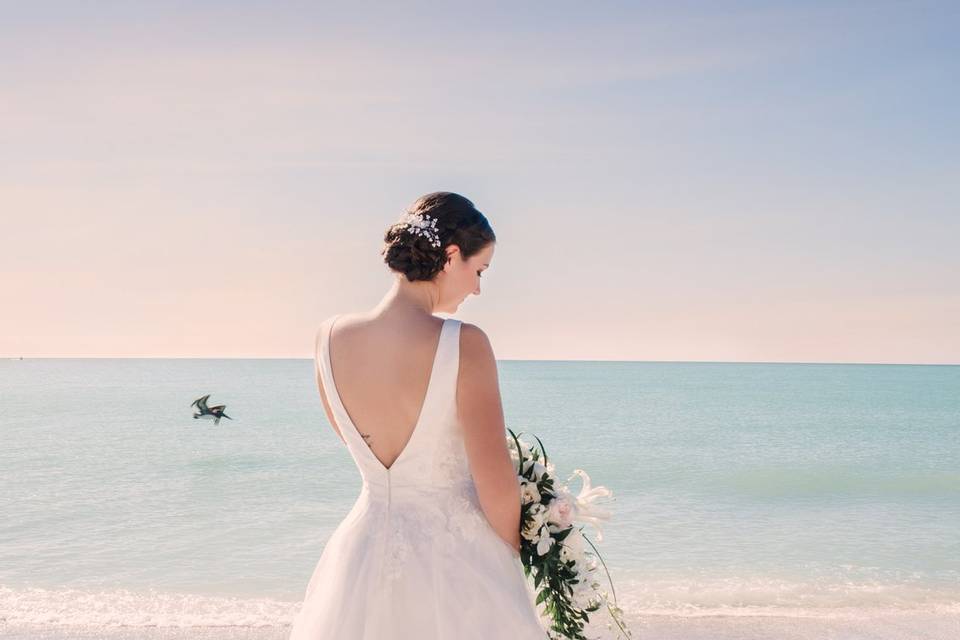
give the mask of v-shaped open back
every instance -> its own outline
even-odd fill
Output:
[[[512,640],[545,640],[548,636],[539,621],[535,594],[527,582],[516,550],[495,531],[484,513],[466,450],[463,426],[457,408],[461,321],[451,318],[444,319],[425,394],[415,426],[393,464],[386,468],[367,445],[344,408],[331,371],[329,341],[336,315],[322,322],[315,344],[315,371],[328,400],[330,419],[340,431],[363,481],[356,502],[330,536],[308,583],[302,607],[291,627],[290,640],[390,640],[454,638],[465,640],[508,638]]]
[[[390,466],[385,465],[367,444],[342,401],[333,372],[330,354],[330,340],[334,324],[340,316],[336,315],[329,320],[326,327],[320,331],[319,339],[321,343],[318,350],[324,376],[324,389],[342,434],[353,441],[356,449],[367,454],[372,462],[384,472],[388,472],[396,466],[416,442],[417,436],[422,430],[421,425],[429,416],[435,387],[438,367],[443,358],[447,344],[446,335],[449,327],[455,321],[451,319],[444,319],[433,358],[426,391],[413,427],[403,447]],[[345,423],[348,429],[342,428]]]

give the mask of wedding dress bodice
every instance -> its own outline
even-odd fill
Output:
[[[329,340],[337,315],[322,323],[315,346],[316,372],[337,425],[363,480],[357,500],[328,541],[308,585],[302,609],[293,624],[290,640],[411,638],[417,640],[433,638],[501,638],[541,640],[545,637],[516,551],[492,529],[481,508],[467,458],[456,403],[461,321],[449,318],[443,322],[422,408],[406,445],[389,468],[377,458],[351,420],[341,400],[331,368]]]

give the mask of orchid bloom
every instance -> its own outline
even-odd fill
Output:
[[[572,474],[580,476],[583,484],[578,495],[573,496],[573,520],[591,524],[597,529],[597,541],[603,541],[602,531],[599,525],[599,521],[609,519],[611,515],[609,511],[592,503],[599,498],[612,496],[612,491],[605,487],[600,485],[592,487],[589,475],[583,469],[575,469]]]

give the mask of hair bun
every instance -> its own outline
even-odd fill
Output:
[[[451,244],[458,245],[464,259],[475,254],[488,244],[495,241],[495,236],[485,216],[475,208],[472,202],[459,194],[448,192],[435,192],[419,197],[385,233],[382,251],[384,261],[391,270],[403,274],[409,281],[432,280],[444,267],[447,261],[446,247]]]

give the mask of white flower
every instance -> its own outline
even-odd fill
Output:
[[[524,474],[531,472],[534,480],[539,482],[548,469],[539,461],[531,459],[525,459],[522,470]]]
[[[600,583],[595,579],[594,574],[596,573],[597,563],[595,557],[589,557],[585,554],[581,554],[579,558],[575,558],[576,564],[574,568],[578,575],[578,583],[574,584],[572,598],[574,605],[581,609],[585,609],[593,603],[599,600],[597,592],[600,587]]]
[[[522,479],[520,488],[521,494],[521,504],[528,504],[534,502],[539,503],[541,500],[541,496],[536,484]]]
[[[561,543],[561,547],[560,556],[561,560],[565,562],[571,560],[578,564],[583,563],[584,540],[582,534],[579,529],[574,528]]]
[[[526,539],[536,542],[539,538],[538,532],[544,527],[547,515],[547,508],[541,503],[537,502],[529,508],[527,516],[528,519],[524,525],[522,532],[521,532]]]
[[[525,458],[531,456],[532,452],[528,444],[521,438],[518,436],[515,441],[512,435],[507,434],[506,438],[509,448],[515,452],[517,449],[517,441],[519,441],[520,451],[524,456]]]
[[[574,606],[580,609],[587,609],[592,605],[600,601],[592,584],[588,583],[579,583],[574,586],[573,593],[571,599]]]
[[[536,461],[533,466],[533,472],[535,480],[539,482],[547,471],[547,469],[540,461]]]
[[[537,551],[538,555],[543,555],[547,553],[555,541],[549,534],[547,527],[543,526],[540,531],[539,536],[539,540],[537,543]]]
[[[508,434],[506,438],[509,450],[512,458],[515,462],[519,460],[521,456],[525,461],[531,460],[533,452],[530,446],[522,439],[517,437],[516,442],[513,437]],[[519,451],[517,447],[517,441],[519,441]]]
[[[610,518],[610,513],[595,503],[600,499],[614,495],[604,486],[593,486],[589,476],[583,469],[575,469],[567,482],[576,475],[581,478],[582,486],[576,495],[564,484],[556,481],[554,464],[546,462],[541,448],[533,449],[523,440],[509,436],[507,442],[511,460],[515,467],[519,466],[518,477],[522,508],[524,513],[521,535],[528,550],[532,544],[537,549],[535,557],[525,556],[527,567],[538,566],[547,573],[548,580],[552,580],[561,569],[551,562],[544,567],[545,559],[536,561],[536,556],[545,557],[555,545],[559,545],[556,554],[576,577],[576,583],[566,582],[563,588],[570,593],[570,601],[575,609],[584,610],[603,606],[605,602],[621,628],[625,628],[614,610],[610,606],[597,578],[599,564],[598,552],[589,550],[584,546],[593,542],[584,535],[581,523],[593,525],[597,531],[596,540],[601,541],[603,537],[599,522]],[[544,621],[548,623],[556,622],[552,616],[545,614]],[[540,589],[552,588],[544,584]],[[541,488],[545,479],[548,484]],[[626,636],[632,637],[627,629]]]
[[[568,493],[566,496],[561,495],[551,501],[548,508],[548,520],[562,528],[565,528],[571,525],[573,521],[573,506]]]
[[[583,469],[574,469],[573,474],[580,476],[583,484],[578,495],[574,496],[573,507],[573,521],[592,524],[597,530],[597,542],[602,541],[603,537],[599,523],[601,519],[605,520],[610,518],[610,512],[592,503],[599,498],[612,496],[612,492],[603,486],[592,487],[589,475]],[[560,493],[567,492],[565,488]]]

